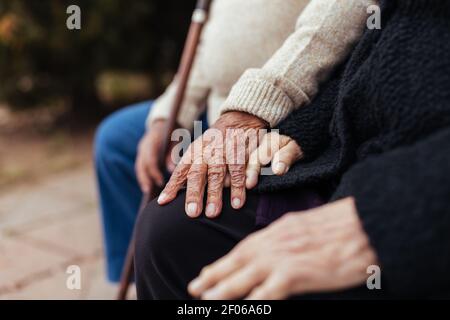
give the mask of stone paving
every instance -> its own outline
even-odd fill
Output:
[[[96,193],[92,169],[88,164],[78,168],[51,176],[37,183],[19,186],[0,193],[0,299],[114,299],[117,290],[116,286],[105,281],[102,249],[101,228],[97,212]],[[71,290],[67,288],[66,282],[69,276],[66,272],[69,265],[78,265],[81,271],[81,290]],[[132,299],[136,296],[132,291]]]

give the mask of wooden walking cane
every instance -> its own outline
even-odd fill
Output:
[[[169,151],[170,137],[176,125],[176,121],[183,101],[187,84],[199,42],[202,30],[207,20],[210,6],[212,0],[198,0],[193,14],[191,23],[177,74],[177,81],[178,85],[171,111],[164,133],[164,143],[159,154],[158,164],[162,172],[166,172],[165,162],[166,156]],[[134,273],[134,250],[135,240],[133,232],[124,265],[121,277],[119,290],[117,300],[126,300],[128,289]],[[143,210],[150,201],[157,197],[160,190],[152,186],[151,190],[144,195],[139,209],[139,213]]]

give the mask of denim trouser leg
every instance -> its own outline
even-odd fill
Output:
[[[125,257],[135,221],[142,194],[135,176],[134,166],[138,143],[145,132],[145,121],[153,101],[146,101],[120,110],[107,117],[98,128],[95,140],[95,167],[97,178],[103,226],[108,280],[115,282],[119,281]]]

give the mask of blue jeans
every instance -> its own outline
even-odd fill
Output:
[[[146,101],[129,106],[117,111],[108,117],[102,122],[97,130],[94,149],[95,165],[104,235],[104,244],[107,267],[107,278],[114,283],[119,281],[128,247],[142,196],[135,174],[134,166],[137,153],[137,147],[146,130],[146,119],[154,101]],[[202,117],[203,129],[207,129],[206,115]]]
[[[122,269],[142,195],[135,174],[134,165],[137,152],[137,146],[146,129],[145,124],[147,116],[153,101],[145,101],[122,109],[107,117],[100,125],[96,132],[94,151],[96,173],[104,235],[104,244],[107,267],[107,276],[110,281],[119,282]]]

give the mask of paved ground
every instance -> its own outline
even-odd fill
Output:
[[[116,293],[116,287],[106,282],[104,276],[104,263],[102,252],[101,229],[97,213],[96,194],[92,170],[88,164],[75,169],[51,176],[31,185],[22,185],[10,190],[3,190],[0,194],[0,299],[113,299]],[[68,290],[66,283],[69,276],[66,272],[69,265],[78,265],[81,271],[81,290]]]

